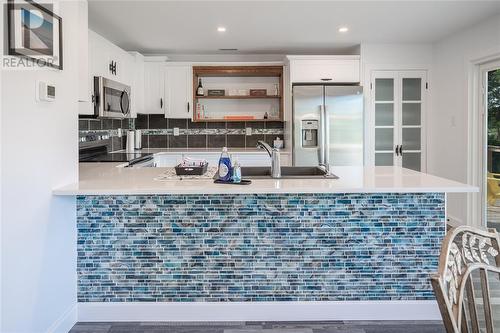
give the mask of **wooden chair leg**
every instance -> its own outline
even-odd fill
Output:
[[[480,276],[482,293],[484,308],[485,317],[486,325],[486,332],[489,333],[493,333],[493,329],[492,312],[490,300],[489,284],[488,277],[487,273],[485,269],[480,269]]]
[[[472,333],[478,333],[480,332],[479,328],[479,324],[476,306],[475,301],[475,293],[473,287],[472,279],[470,275],[469,278],[466,283],[467,302],[469,310],[469,313],[471,321],[471,329]]]

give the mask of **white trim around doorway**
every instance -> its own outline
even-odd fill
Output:
[[[468,104],[468,139],[467,183],[479,187],[479,193],[469,193],[467,196],[467,208],[469,225],[480,227],[485,227],[486,209],[486,200],[485,183],[486,167],[485,161],[486,155],[485,137],[486,121],[486,113],[485,86],[486,82],[485,73],[500,67],[500,52],[492,55],[471,61],[469,66],[468,77],[468,95],[470,96]]]

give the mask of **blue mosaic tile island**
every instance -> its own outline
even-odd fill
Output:
[[[142,195],[77,195],[78,256],[78,302],[231,302],[302,301],[391,300],[434,300],[428,276],[437,269],[440,244],[445,232],[445,193],[363,193],[271,194]]]

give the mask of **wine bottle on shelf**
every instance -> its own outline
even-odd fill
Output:
[[[201,78],[199,80],[198,86],[196,92],[196,96],[204,96],[204,89],[202,85]]]

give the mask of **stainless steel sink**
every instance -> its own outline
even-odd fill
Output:
[[[327,174],[323,168],[312,166],[314,167],[281,167],[281,178],[290,179],[338,179],[338,177],[332,174]],[[241,170],[242,178],[246,178],[261,179],[271,178],[271,167],[242,167]]]

